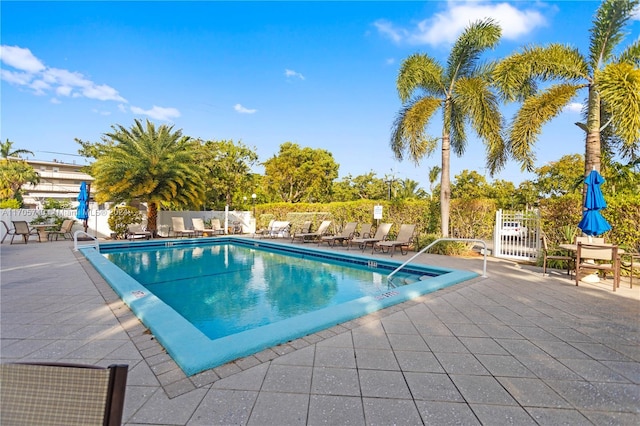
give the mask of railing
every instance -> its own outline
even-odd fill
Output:
[[[396,287],[391,280],[394,275],[417,257],[422,254],[430,248],[436,244],[443,241],[460,241],[475,242],[482,243],[484,248],[483,253],[484,253],[483,270],[482,277],[485,278],[487,277],[486,273],[487,257],[487,246],[485,241],[478,239],[454,238],[439,238],[419,251],[409,259],[402,264],[388,275],[387,280],[393,287]]]
[[[93,236],[92,236],[86,232],[81,230],[77,230],[79,231],[75,231],[73,236],[74,242],[74,251],[78,251],[78,236],[82,234],[83,234],[90,238],[91,242],[90,244],[87,244],[87,246],[91,246],[90,245],[95,247],[95,249],[99,251],[99,243],[97,238]]]

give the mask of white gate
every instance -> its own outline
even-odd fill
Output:
[[[494,231],[494,256],[497,257],[536,262],[540,249],[540,217],[537,209],[523,211],[506,211],[498,210],[496,213],[496,219]]]

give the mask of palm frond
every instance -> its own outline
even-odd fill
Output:
[[[598,10],[597,10],[590,36],[589,60],[592,70],[598,70],[608,62],[612,58],[613,52],[625,35],[623,31],[625,25],[631,17],[634,10],[640,2],[640,0],[604,0]]]
[[[449,129],[450,137],[450,143],[452,151],[458,156],[462,156],[465,152],[467,143],[466,126],[466,114],[463,108],[458,106],[455,101],[451,103],[450,111],[447,123],[447,129]]]
[[[451,82],[455,81],[460,76],[468,76],[472,74],[476,63],[482,53],[489,49],[494,48],[499,42],[501,35],[501,27],[491,18],[477,21],[468,26],[455,42],[447,61],[447,80]]]
[[[432,153],[435,147],[436,138],[430,138],[426,136],[426,126],[433,115],[441,105],[441,100],[436,98],[423,97],[410,102],[401,109],[394,122],[390,145],[395,156],[398,160],[402,160],[404,156],[404,152],[408,151],[409,158],[417,164],[418,164],[421,158]]]
[[[588,66],[584,58],[577,49],[559,44],[551,44],[547,46],[532,46],[524,48],[521,52],[510,55],[496,65],[493,74],[493,79],[496,86],[500,91],[504,99],[508,101],[522,100],[536,93],[536,80],[548,81],[553,80],[563,80],[571,82],[576,82],[580,80],[589,80],[590,76]]]
[[[640,67],[640,37],[635,41],[625,48],[625,49],[620,55],[617,62],[628,63],[636,67]]]
[[[445,89],[443,81],[443,70],[441,65],[434,59],[425,54],[414,54],[403,60],[396,82],[397,89],[399,96],[403,103],[408,101],[413,95],[416,90],[420,89],[430,96],[442,94]]]
[[[533,152],[533,147],[539,135],[544,124],[559,114],[564,106],[574,97],[581,86],[568,84],[558,84],[550,87],[542,93],[527,98],[511,124],[509,131],[511,153],[515,159],[521,163],[523,170],[533,171],[535,156]]]
[[[602,100],[607,104],[607,110],[611,115],[612,120],[615,124],[616,131],[618,135],[623,140],[625,145],[635,145],[640,143],[640,69],[634,67],[626,63],[619,64],[610,64],[597,74],[598,89]]]

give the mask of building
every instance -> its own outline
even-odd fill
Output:
[[[27,159],[25,161],[35,169],[40,176],[40,183],[34,186],[28,183],[22,187],[24,207],[29,208],[41,209],[46,199],[54,199],[60,201],[70,201],[72,206],[76,205],[80,186],[83,181],[89,184],[94,180],[91,176],[81,171],[82,165],[61,162],[56,160],[50,161],[31,160]]]

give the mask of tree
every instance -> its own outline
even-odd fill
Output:
[[[499,111],[497,99],[492,90],[489,79],[491,66],[480,66],[478,62],[481,54],[485,51],[496,46],[501,36],[501,29],[491,18],[471,24],[458,38],[451,51],[445,68],[427,54],[414,54],[403,61],[397,80],[397,89],[403,105],[394,122],[391,140],[391,147],[397,159],[402,159],[405,151],[417,165],[423,156],[429,155],[435,150],[437,139],[425,136],[426,127],[437,110],[442,110],[441,152],[442,156],[440,194],[441,232],[444,237],[448,236],[451,191],[450,186],[450,150],[459,156],[465,152],[467,139],[465,126],[468,121],[487,147],[487,165],[492,174],[503,166],[506,160],[505,145],[501,135],[502,118]]]
[[[581,154],[563,155],[559,160],[548,163],[536,169],[535,172],[537,176],[536,187],[540,196],[544,198],[563,196],[570,193],[579,192],[583,181],[583,168],[584,160]]]
[[[322,149],[302,148],[298,145],[287,141],[281,145],[278,153],[264,163],[265,169],[264,184],[283,201],[293,203],[302,201],[309,202],[319,202],[328,201],[333,180],[337,178],[338,172],[338,165],[333,158],[332,154]]]
[[[207,171],[203,177],[206,187],[205,198],[207,202],[221,209],[226,205],[238,205],[244,197],[253,193],[251,167],[259,160],[255,150],[248,147],[241,142],[235,143],[231,140],[224,140],[220,141],[207,141],[202,144],[202,153],[199,160]]]
[[[331,201],[353,201],[362,199],[377,200],[385,199],[387,197],[388,187],[384,179],[377,177],[375,172],[372,171],[366,174],[353,177],[349,174],[339,181],[334,183],[332,187]]]
[[[618,136],[627,150],[637,149],[640,139],[640,39],[633,42],[617,56],[614,52],[624,37],[624,28],[640,0],[605,0],[598,9],[590,33],[590,48],[587,56],[583,56],[577,49],[558,44],[528,47],[504,59],[494,70],[495,83],[507,101],[523,101],[510,126],[508,144],[515,159],[522,164],[523,169],[532,170],[535,159],[533,147],[543,125],[559,114],[566,105],[583,89],[587,89],[587,102],[585,107],[586,123],[575,123],[586,132],[584,172],[585,177],[592,169],[600,171],[602,150],[601,132],[604,127],[611,126],[612,132]],[[557,84],[546,84],[542,90],[537,90],[538,82],[546,83],[558,80]],[[600,117],[607,115],[611,120],[603,124]]]
[[[425,199],[428,195],[424,189],[419,186],[419,182],[407,178],[399,181],[399,189],[396,191],[395,198],[399,200],[416,199]]]
[[[437,166],[430,167],[428,176],[430,185],[430,198],[432,201],[436,182],[437,182],[441,172],[441,167]]]
[[[452,198],[476,199],[487,198],[489,195],[489,186],[484,176],[475,171],[470,171],[465,169],[460,174],[456,175],[452,186],[451,193]]]
[[[95,144],[93,152],[99,153],[97,159],[91,166],[91,173],[95,179],[94,183],[98,189],[95,199],[99,202],[113,201],[120,202],[136,199],[147,203],[147,228],[155,234],[157,230],[157,211],[160,206],[167,203],[189,207],[201,205],[204,199],[203,170],[197,161],[199,144],[182,135],[180,130],[173,132],[173,126],[161,125],[158,129],[148,119],[145,126],[140,120],[136,120],[130,130],[120,125],[112,126],[113,132],[103,135],[103,143]]]
[[[18,149],[12,150],[13,142],[8,139],[4,142],[0,142],[0,156],[4,159],[11,157],[21,157],[22,154],[29,154],[34,155],[32,151],[24,149]]]
[[[30,184],[34,185],[38,184],[40,180],[40,176],[31,165],[22,160],[18,160],[6,158],[0,159],[0,199],[17,199],[22,205],[22,195],[21,197],[22,187],[26,184]]]

